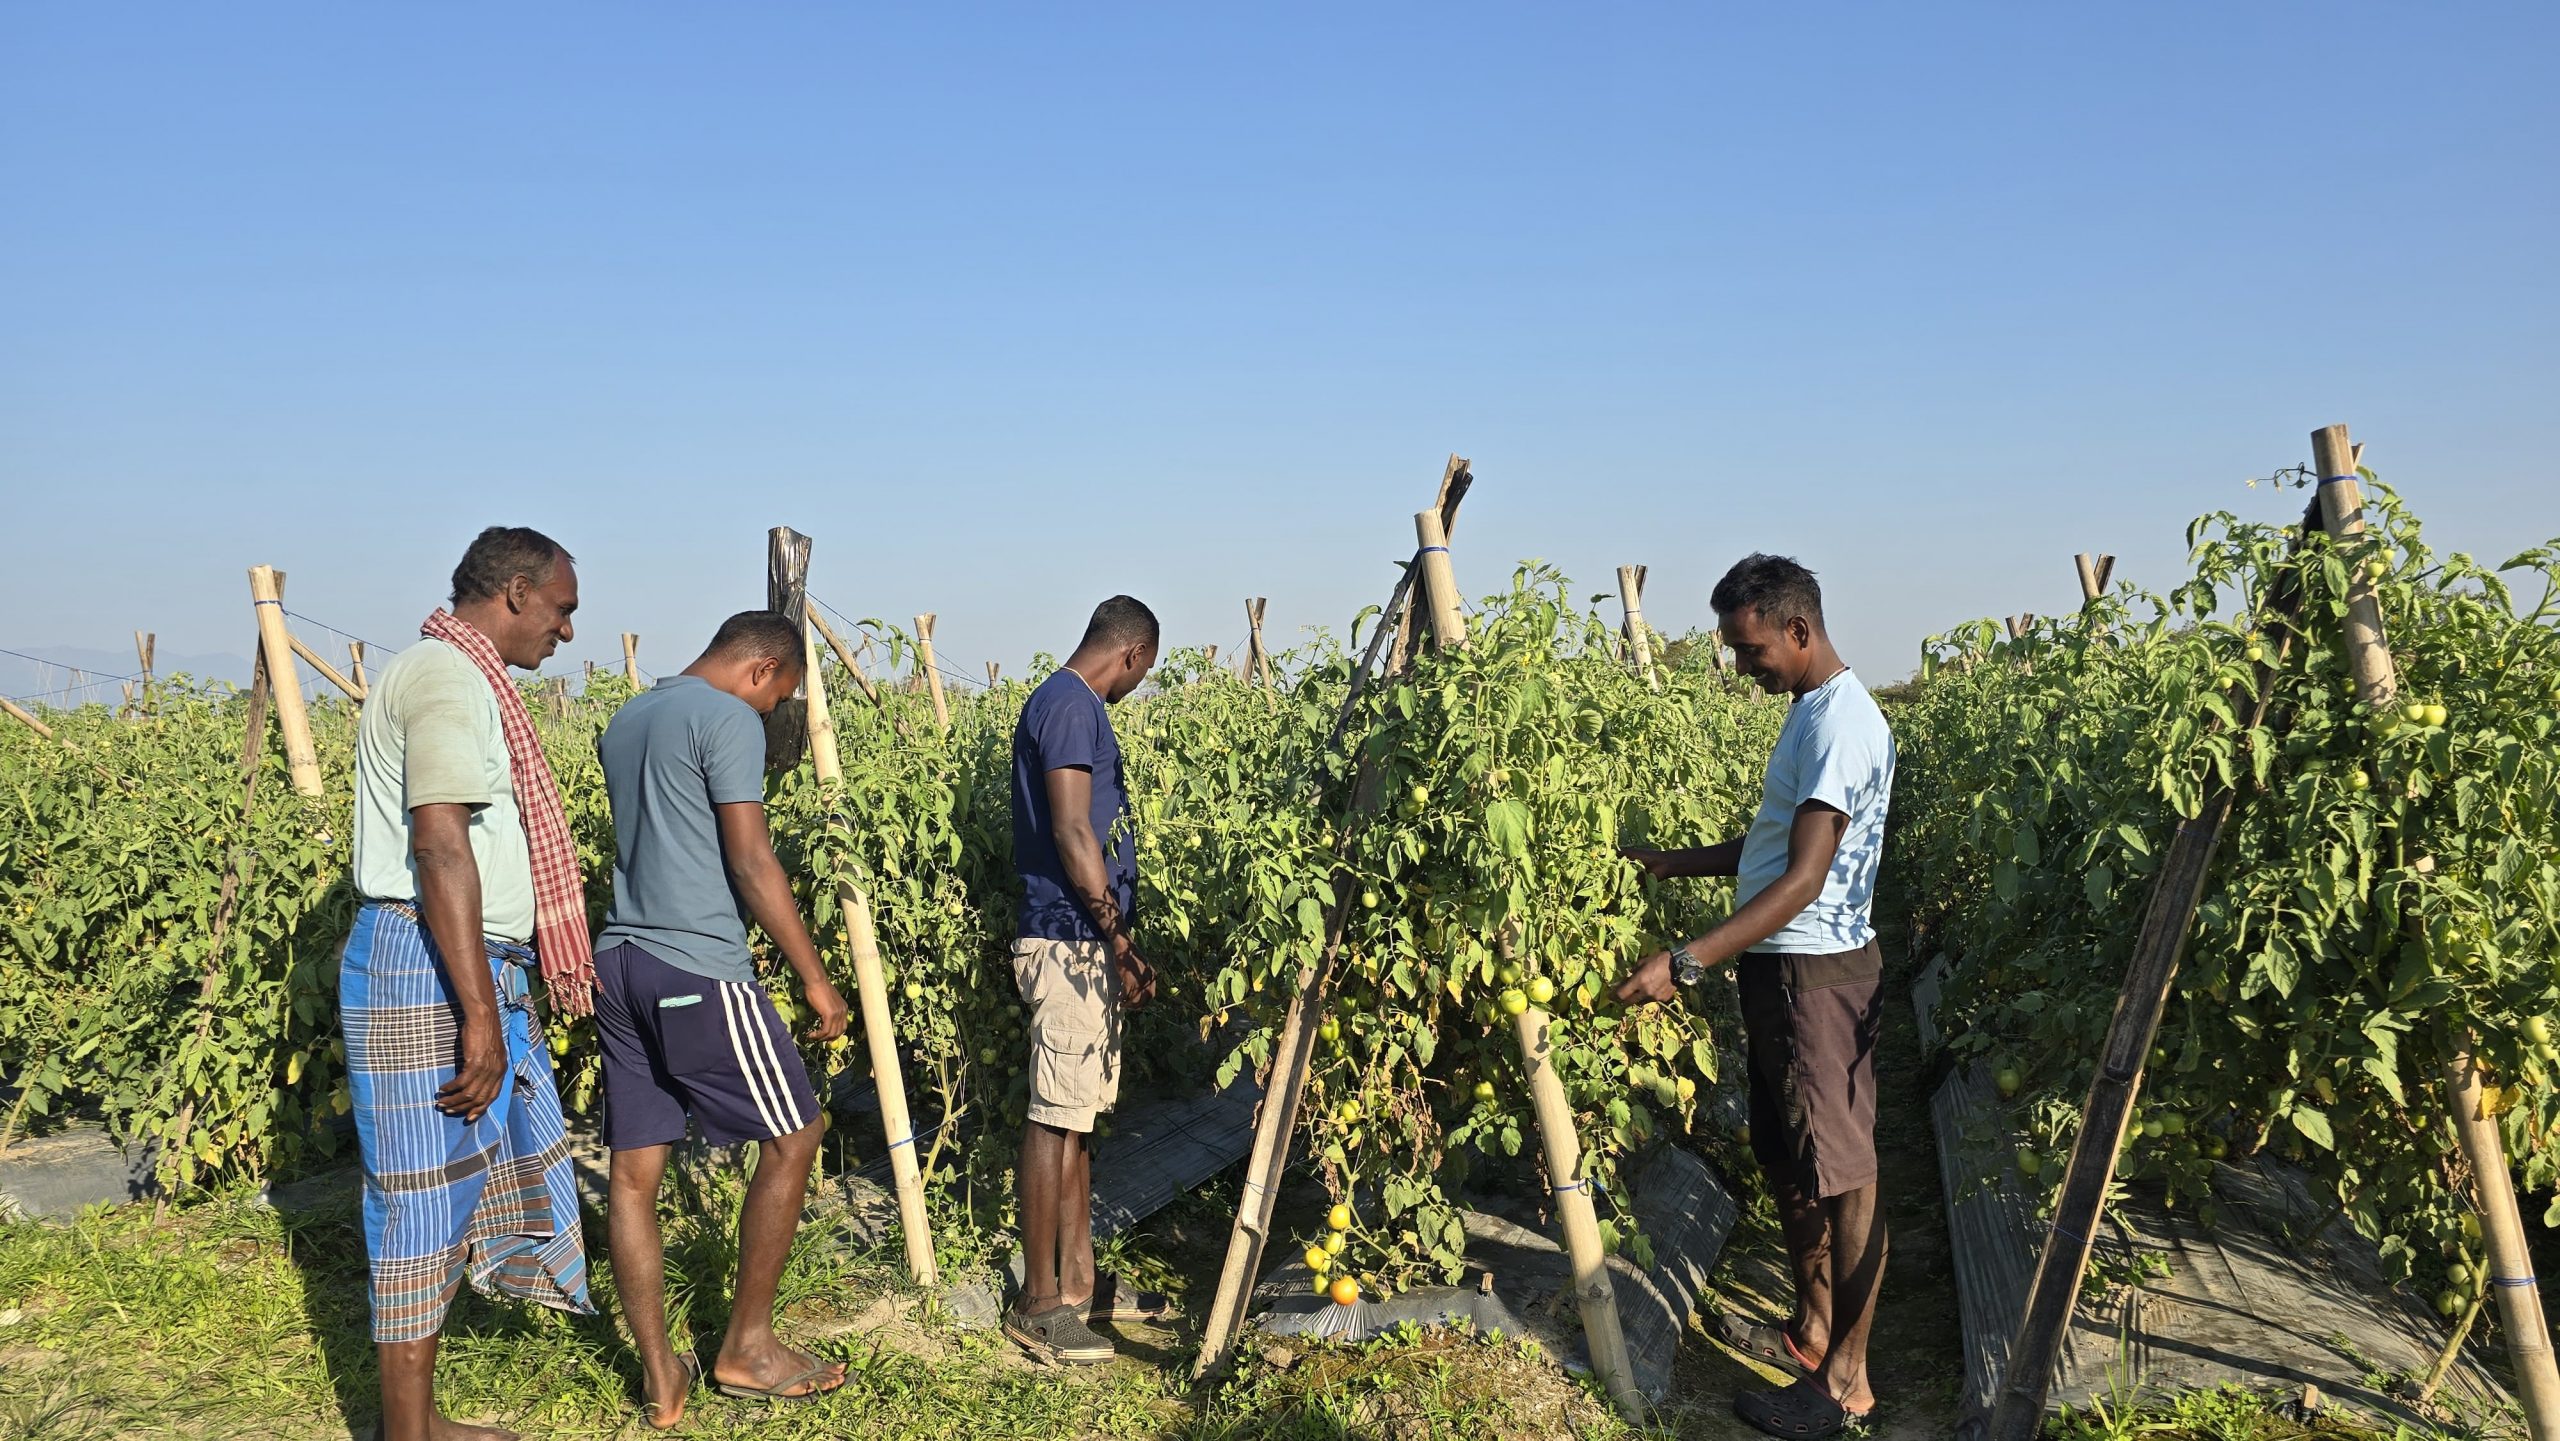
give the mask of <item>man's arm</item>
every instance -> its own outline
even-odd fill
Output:
[[[1635,847],[1621,848],[1621,856],[1644,867],[1657,880],[1691,877],[1736,876],[1744,841],[1740,837],[1711,846],[1669,850]]]
[[[786,875],[772,847],[764,804],[753,801],[715,804],[724,861],[729,878],[758,926],[772,939],[799,980],[804,999],[816,1016],[816,1024],[805,1034],[809,1040],[832,1041],[846,1032],[848,1006],[826,973],[799,912]]]
[[[1052,825],[1052,836],[1066,880],[1077,894],[1098,932],[1104,937],[1122,977],[1122,1005],[1137,1010],[1153,995],[1155,971],[1141,958],[1110,881],[1099,838],[1091,823],[1091,774],[1080,767],[1067,766],[1046,770],[1044,781]]]
[[[1688,942],[1688,950],[1702,965],[1713,966],[1728,961],[1779,932],[1820,895],[1847,825],[1847,814],[1825,803],[1810,800],[1797,809],[1791,830],[1788,865],[1784,873],[1703,937]],[[1645,959],[1614,991],[1619,1001],[1669,1001],[1676,995],[1668,948]]]
[[[507,1057],[496,992],[484,942],[481,882],[469,840],[470,806],[458,802],[420,805],[411,810],[411,845],[419,894],[418,911],[439,955],[460,1010],[460,1055],[456,1076],[437,1091],[436,1107],[444,1113],[475,1122],[496,1098],[505,1074]]]

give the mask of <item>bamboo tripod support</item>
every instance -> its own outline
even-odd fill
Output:
[[[4,698],[0,698],[0,710],[21,723],[46,740],[57,740],[55,733],[47,724],[15,702]]]
[[[2043,1431],[2045,1404],[2113,1178],[2115,1164],[2139,1098],[2143,1071],[2170,994],[2225,824],[2238,797],[2234,789],[2217,783],[2207,792],[2197,816],[2179,823],[2157,872],[2083,1110],[2082,1118],[1986,1430],[1991,1441],[2031,1441]],[[2301,598],[2298,583],[2281,579],[2266,600],[2275,643],[2272,654],[2252,667],[2246,687],[2231,697],[2247,731],[2262,726],[2273,701],[2275,677],[2292,652]],[[2297,557],[2317,517],[2307,510],[2293,550]],[[1985,1424],[1979,1416],[1968,1418],[1959,1435],[1975,1435]]]
[[[816,626],[803,621],[803,654],[808,728],[814,774],[821,785],[841,782],[842,776],[840,753],[820,663]]]
[[[2077,577],[2082,589],[2084,602],[2097,600],[2108,591],[2116,558],[2111,555],[2098,555],[2094,557],[2086,552],[2074,556]]]
[[[1242,1330],[1271,1225],[1280,1178],[1286,1166],[1316,1040],[1314,1018],[1323,1008],[1330,976],[1340,950],[1352,896],[1347,877],[1337,877],[1337,901],[1326,921],[1324,944],[1317,958],[1302,968],[1276,1043],[1257,1116],[1243,1194],[1213,1301],[1207,1314],[1194,1374],[1205,1377],[1225,1365]],[[1379,625],[1357,667],[1324,749],[1330,752],[1348,724],[1360,692],[1390,635],[1402,652],[1412,632],[1408,622],[1419,599],[1420,557],[1418,553],[1392,589]],[[1436,511],[1444,535],[1472,481],[1464,460],[1452,454],[1441,478]],[[1355,829],[1374,802],[1374,778],[1364,770],[1353,782],[1353,811],[1345,832]]]
[[[1592,1362],[1614,1402],[1629,1419],[1640,1419],[1644,1408],[1629,1361],[1595,1212],[1581,1172],[1581,1152],[1571,1105],[1550,1059],[1549,1016],[1534,1006],[1518,1015],[1518,1037],[1566,1250],[1574,1279],[1574,1292]],[[1444,531],[1437,509],[1416,513],[1415,525],[1435,649],[1463,649],[1469,642]]]
[[[156,656],[156,633],[137,630],[133,633],[139,666],[137,713],[148,714],[156,708],[152,694],[154,664]]]
[[[303,693],[294,665],[296,654],[285,620],[281,597],[286,578],[284,573],[264,565],[251,567],[248,573],[273,708],[284,738],[290,776],[295,789],[304,796],[320,797],[324,790]]]
[[[1423,582],[1421,573],[1425,555],[1417,549],[1404,585],[1398,591],[1408,599],[1394,619],[1396,630],[1383,675],[1400,675],[1409,663],[1425,620],[1420,614]],[[1434,503],[1443,533],[1440,543],[1445,547],[1454,531],[1458,508],[1474,481],[1469,460],[1453,453],[1447,459]]]
[[[1655,670],[1649,633],[1641,611],[1641,590],[1648,570],[1644,565],[1620,565],[1617,572],[1624,620],[1624,629],[1637,669],[1651,690],[1658,694],[1662,684]]]
[[[2456,1135],[2470,1169],[2489,1262],[2489,1285],[2495,1295],[2527,1425],[2535,1441],[2560,1439],[2560,1376],[2517,1205],[2511,1170],[2496,1121],[2484,1107],[2484,1081],[2467,1036],[2446,1067],[2442,1086]],[[2380,714],[2398,702],[2396,666],[2383,635],[2377,586],[2355,556],[2348,555],[2347,655],[2360,698]],[[2348,551],[2365,532],[2356,447],[2341,424],[2312,433],[2320,518],[2335,547]]]
[[[845,917],[849,947],[854,965],[857,999],[890,1154],[905,1251],[912,1279],[920,1287],[931,1288],[939,1284],[930,1222],[917,1161],[901,1063],[871,911],[866,894],[849,877],[838,876],[838,904]],[[817,651],[818,625],[803,621],[810,744],[816,779],[838,799],[842,784],[841,758]],[[841,835],[847,826],[840,810],[831,812],[830,826]]]
[[[856,661],[855,654],[815,607],[808,612],[808,619],[836,656],[841,666],[862,692],[866,700],[876,707],[883,703],[880,693],[867,678]]]
[[[942,678],[936,663],[933,636],[936,614],[924,613],[915,617],[919,669],[927,685],[939,730],[947,734],[950,728],[950,717]]]
[[[355,685],[359,700],[369,698],[369,681],[365,667],[365,643],[359,640],[351,640],[347,642],[350,659],[350,669],[349,674]]]
[[[929,1290],[939,1284],[931,1228],[884,977],[871,910],[866,894],[849,878],[839,878],[838,893],[855,967],[858,999],[890,1157],[907,1262],[914,1283]]]
[[[1642,1418],[1645,1405],[1632,1371],[1592,1200],[1581,1172],[1581,1154],[1571,1106],[1551,1063],[1550,1016],[1534,1005],[1516,1018],[1517,1031],[1552,1187],[1552,1194],[1574,1278],[1573,1288],[1592,1361],[1613,1401],[1630,1420]]]
[[[627,685],[636,692],[640,686],[639,671],[635,660],[639,638],[636,633],[624,632],[621,637],[624,659],[624,673]]]
[[[287,641],[294,654],[307,664],[354,702],[360,703],[366,698],[365,689],[288,631]]]
[[[1249,628],[1247,654],[1243,662],[1242,673],[1249,682],[1258,682],[1267,688],[1273,684],[1271,663],[1264,644],[1262,628],[1267,598],[1253,597],[1244,602]]]

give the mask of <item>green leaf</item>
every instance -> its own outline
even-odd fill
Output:
[[[2329,1120],[2322,1111],[2309,1107],[2298,1107],[2291,1112],[2289,1119],[2294,1127],[2304,1138],[2326,1150],[2335,1150],[2335,1142]]]

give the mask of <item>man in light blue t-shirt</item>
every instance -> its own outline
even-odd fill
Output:
[[[1736,910],[1706,935],[1645,959],[1616,991],[1620,1001],[1670,1001],[1728,962],[1737,966],[1746,1041],[1751,1143],[1774,1192],[1797,1288],[1795,1313],[1777,1328],[1732,1313],[1718,1323],[1725,1339],[1754,1357],[1802,1375],[1790,1388],[1737,1396],[1736,1414],[1773,1436],[1830,1435],[1873,1409],[1865,1358],[1886,1252],[1886,1234],[1877,1203],[1874,1054],[1882,1015],[1882,964],[1870,915],[1895,762],[1895,743],[1882,713],[1828,639],[1814,574],[1791,559],[1755,554],[1734,565],[1711,596],[1739,671],[1795,700],[1768,762],[1760,806],[1745,836],[1700,849],[1625,851],[1657,878],[1730,875],[1738,878]]]

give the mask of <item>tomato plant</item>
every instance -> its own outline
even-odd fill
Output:
[[[2009,643],[1985,622],[1932,643],[1919,687],[1894,715],[1907,755],[1887,883],[1959,964],[1940,1009],[1958,1054],[1988,1058],[2020,1090],[2047,1158],[2068,1141],[2170,828],[2218,781],[2238,790],[2122,1161],[2128,1175],[2159,1180],[2172,1204],[2211,1205],[2211,1163],[2268,1147],[2307,1167],[2402,1277],[2436,1256],[2476,1268],[2478,1246],[2439,1084],[2446,1061],[2473,1036],[2495,1076],[2509,1157],[2528,1192],[2553,1188],[2560,1056],[2548,1039],[2560,985],[2549,960],[2560,940],[2560,770],[2552,735],[2560,690],[2560,548],[2533,548],[2494,568],[2427,548],[2417,519],[2387,487],[2368,493],[2369,532],[2343,547],[2316,535],[2296,553],[2293,527],[2209,515],[2191,530],[2193,574],[2160,599],[2121,593]],[[2376,578],[2401,695],[2383,714],[2357,701],[2343,645],[2347,586],[2357,572]],[[2259,658],[2277,666],[2266,724],[2247,728],[2229,698]],[[2303,588],[2298,628],[2269,615],[2270,592],[2288,574]]]

